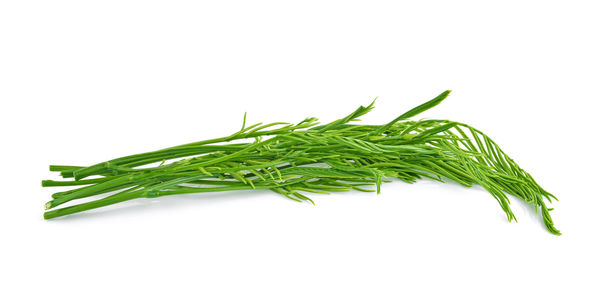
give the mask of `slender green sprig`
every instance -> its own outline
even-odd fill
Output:
[[[408,111],[385,125],[360,125],[350,124],[373,109],[373,104],[358,109],[345,117],[318,127],[316,118],[308,118],[296,124],[280,123],[246,125],[246,114],[240,131],[227,136],[114,159],[87,167],[58,165],[50,166],[50,171],[59,171],[62,177],[74,179],[60,181],[46,180],[41,182],[44,187],[77,186],[70,190],[54,193],[46,206],[45,218],[49,219],[105,206],[129,200],[181,194],[260,189],[269,190],[293,200],[314,203],[305,193],[329,193],[353,190],[380,193],[382,183],[394,178],[410,183],[425,178],[441,181],[452,180],[464,186],[480,185],[496,199],[510,222],[516,218],[510,207],[509,195],[515,196],[534,206],[541,214],[545,225],[552,234],[560,234],[553,224],[546,202],[556,198],[537,184],[530,174],[521,169],[498,145],[482,132],[464,123],[442,120],[424,120],[412,121],[408,119],[438,104],[447,97],[450,91],[446,91],[435,98]],[[66,207],[56,208],[66,203],[94,196],[95,200]],[[254,142],[236,143],[229,142],[254,137]],[[158,162],[163,162],[157,166],[147,166]],[[375,186],[375,190],[370,190],[367,186]]]

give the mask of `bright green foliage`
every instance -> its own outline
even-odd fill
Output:
[[[317,126],[317,118],[308,118],[297,124],[281,123],[246,125],[246,116],[241,130],[229,136],[187,144],[151,152],[122,157],[87,167],[69,166],[50,166],[50,171],[57,171],[65,178],[75,178],[68,181],[43,181],[42,186],[81,186],[74,189],[53,194],[53,199],[46,204],[45,218],[49,219],[133,199],[192,193],[261,189],[267,189],[293,200],[313,202],[305,193],[328,193],[352,190],[374,192],[364,187],[375,185],[378,194],[382,183],[393,177],[411,183],[423,177],[439,181],[451,180],[468,187],[476,183],[486,189],[498,202],[510,221],[516,219],[509,206],[508,194],[521,198],[541,212],[546,227],[553,234],[561,234],[554,226],[545,202],[556,198],[542,188],[486,135],[466,124],[444,120],[429,120],[409,121],[405,120],[440,103],[451,91],[446,91],[430,101],[412,109],[385,125],[359,125],[349,124],[373,109],[373,103],[366,107],[362,106],[348,116],[325,125]],[[52,208],[74,200],[104,194],[105,196],[93,201],[57,209]],[[236,140],[254,138],[252,143],[226,143]],[[146,165],[162,162],[158,167]]]

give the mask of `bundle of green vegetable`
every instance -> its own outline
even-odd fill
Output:
[[[508,194],[518,197],[540,210],[546,227],[552,234],[561,234],[554,226],[544,199],[551,201],[554,196],[540,187],[530,175],[522,169],[498,147],[496,143],[480,131],[462,123],[444,120],[429,120],[407,121],[412,117],[440,103],[451,91],[446,91],[430,101],[412,109],[385,125],[362,125],[348,124],[373,109],[373,104],[359,108],[348,116],[324,125],[317,126],[317,118],[308,118],[296,124],[280,123],[246,125],[245,115],[242,129],[228,136],[115,159],[86,167],[50,165],[50,171],[59,171],[62,178],[74,178],[66,181],[43,180],[42,186],[80,186],[74,189],[55,193],[45,207],[52,210],[45,212],[44,217],[49,219],[134,199],[193,193],[259,189],[267,189],[293,200],[313,202],[305,193],[326,193],[352,190],[373,192],[363,187],[375,185],[378,194],[382,183],[393,177],[411,183],[424,177],[442,182],[447,179],[468,187],[474,184],[481,185],[497,200],[510,221],[516,219],[509,206]],[[52,209],[73,200],[102,195],[99,199],[58,209]],[[242,143],[225,143],[248,138],[254,141]]]

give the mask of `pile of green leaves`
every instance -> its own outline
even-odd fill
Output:
[[[412,109],[385,125],[367,125],[349,124],[373,109],[373,104],[362,106],[344,118],[319,126],[316,118],[308,118],[296,124],[280,123],[246,125],[246,116],[241,130],[225,137],[187,144],[151,152],[122,157],[86,167],[51,165],[50,170],[59,172],[62,177],[72,179],[62,181],[44,180],[41,186],[79,186],[70,190],[54,193],[46,206],[45,218],[49,219],[134,199],[193,193],[259,189],[267,189],[293,200],[313,202],[306,194],[339,192],[351,190],[374,192],[368,186],[375,186],[378,194],[382,183],[393,177],[412,184],[423,177],[438,181],[451,180],[468,187],[477,184],[486,189],[498,202],[510,221],[516,219],[509,206],[508,194],[515,196],[534,206],[536,211],[540,211],[547,229],[555,235],[561,234],[554,226],[545,200],[557,199],[538,185],[535,180],[500,149],[497,144],[479,130],[462,123],[445,120],[428,120],[409,121],[408,119],[440,103],[451,91],[446,91],[430,101]],[[54,209],[65,203],[97,195],[98,199],[62,208]],[[251,142],[235,143],[231,141],[249,139]]]

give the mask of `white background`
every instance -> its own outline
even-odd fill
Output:
[[[600,74],[599,9],[590,1],[477,1],[339,1],[2,1],[0,5],[0,80],[2,151],[2,239],[0,243],[0,290],[9,291],[329,291],[598,291],[598,261],[598,124],[597,120]],[[549,235],[534,210],[515,198],[511,203],[519,223],[509,223],[494,199],[482,189],[424,181],[411,185],[396,181],[383,187],[382,195],[358,193],[312,196],[317,206],[297,203],[265,191],[196,195],[140,200],[51,221],[42,220],[43,206],[55,189],[41,189],[40,180],[57,177],[47,171],[48,164],[90,164],[116,157],[225,135],[240,129],[243,112],[248,111],[248,122],[298,121],[311,115],[330,122],[379,96],[375,110],[363,120],[367,123],[383,123],[447,89],[454,89],[449,99],[419,117],[461,120],[485,131],[546,188],[560,198],[552,215],[563,236]]]

